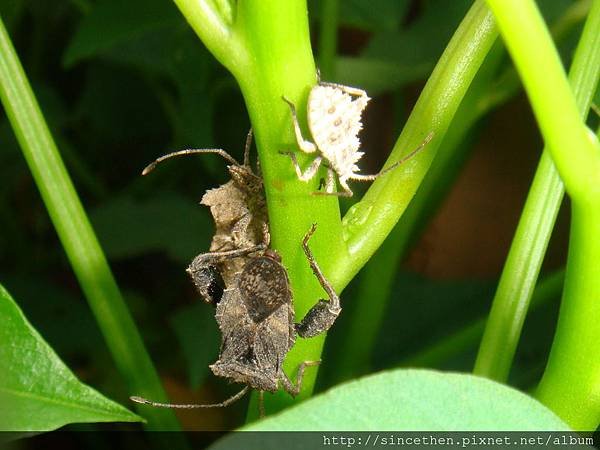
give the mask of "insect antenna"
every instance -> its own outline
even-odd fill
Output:
[[[155,407],[178,409],[186,409],[209,408],[215,408],[226,407],[239,400],[250,390],[250,386],[245,386],[241,391],[232,396],[220,403],[212,404],[175,404],[156,402],[137,396],[131,396],[130,400],[137,403],[149,405]]]
[[[385,174],[393,170],[413,157],[418,153],[432,140],[434,136],[434,132],[430,132],[421,144],[407,155],[387,168],[383,170],[376,174],[369,175],[355,174],[348,178],[357,181],[372,181],[380,176]]]
[[[236,166],[240,166],[240,164],[230,155],[225,151],[221,149],[186,149],[164,155],[158,158],[143,169],[142,175],[146,175],[150,172],[161,162],[167,159],[178,156],[182,156],[194,154],[204,154],[211,153],[218,154],[232,164]]]

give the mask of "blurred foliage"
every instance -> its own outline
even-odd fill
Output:
[[[249,121],[235,80],[208,53],[169,0],[56,0],[52,2],[13,0],[0,2],[0,10],[75,184],[153,358],[164,376],[173,377],[186,392],[208,382],[210,386],[224,387],[222,380],[215,381],[207,367],[217,354],[219,341],[211,307],[202,304],[183,270],[194,255],[206,250],[214,229],[207,210],[197,204],[203,192],[227,179],[224,163],[216,157],[204,156],[168,162],[143,179],[139,172],[149,162],[168,151],[188,147],[222,147],[240,159]],[[48,218],[5,116],[0,117],[0,281],[8,288],[34,326],[84,382],[100,387],[110,398],[123,398],[122,386]],[[409,106],[414,92],[427,77],[471,2],[467,0],[342,0],[340,10],[341,39],[336,81],[360,86],[379,96],[367,116],[367,127],[378,128],[368,133],[365,147],[373,149],[365,165],[378,166],[397,135],[395,130]],[[415,266],[399,272],[388,311],[373,357],[373,370],[389,368],[487,313],[496,281],[470,275],[458,280],[434,279],[414,274]],[[518,387],[530,387],[542,372],[557,309],[551,305],[536,311],[526,325],[513,376]],[[323,389],[335,382],[335,347],[344,339],[345,322],[352,313],[353,284],[343,293],[344,312],[328,341],[320,383]],[[476,346],[457,358],[438,362],[437,369],[471,370]],[[572,0],[541,0],[540,4],[548,21],[557,20]],[[577,28],[559,42],[567,63],[576,40]],[[311,20],[319,22],[318,1],[311,1]],[[488,124],[481,121],[474,133],[481,133]],[[222,398],[226,389],[219,389],[211,398]],[[229,417],[229,409],[209,413]],[[529,115],[528,107],[521,102],[516,106]]]

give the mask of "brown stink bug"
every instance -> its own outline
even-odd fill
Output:
[[[282,369],[284,358],[294,343],[297,335],[306,338],[312,337],[328,330],[335,321],[341,310],[339,297],[323,275],[307,243],[317,227],[314,224],[303,238],[302,247],[311,268],[322,287],[328,295],[329,300],[321,300],[308,312],[300,323],[295,323],[293,303],[287,272],[277,251],[267,248],[268,242],[249,248],[201,254],[196,257],[188,269],[195,282],[197,273],[202,274],[206,266],[212,267],[225,260],[242,257],[247,259],[245,265],[234,282],[225,289],[216,309],[216,319],[222,334],[222,341],[219,359],[210,367],[214,374],[234,382],[246,385],[241,391],[223,402],[215,404],[171,404],[154,402],[138,397],[131,397],[133,401],[158,407],[177,408],[207,408],[224,407],[239,399],[251,389],[257,389],[261,394],[265,391],[276,392],[280,387],[293,396],[299,393],[305,367],[320,363],[316,361],[305,361],[299,366],[295,382],[291,381]]]
[[[434,137],[431,132],[418,147],[402,159],[376,174],[370,175],[359,174],[357,163],[364,153],[359,151],[360,145],[358,134],[362,128],[362,113],[370,99],[364,90],[333,83],[319,82],[310,91],[307,106],[307,121],[314,143],[303,138],[298,120],[295,105],[285,97],[281,97],[290,107],[297,144],[303,152],[316,155],[310,166],[303,172],[297,161],[295,152],[280,152],[290,156],[298,178],[303,181],[308,181],[314,177],[322,164],[328,168],[324,192],[315,192],[314,194],[351,197],[353,193],[347,184],[348,180],[363,181],[372,181],[395,168],[419,152]],[[335,174],[343,191],[335,192]]]

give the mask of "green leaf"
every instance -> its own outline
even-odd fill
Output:
[[[448,431],[520,431],[547,430],[566,431],[570,428],[552,412],[536,400],[514,389],[502,384],[468,374],[448,373],[426,370],[410,369],[384,372],[341,385],[283,412],[243,428],[244,431],[277,431],[284,430],[307,431],[343,431],[347,430],[360,431],[414,431],[425,430]]]
[[[134,422],[143,420],[125,408],[103,396],[92,388],[80,382],[25,318],[22,312],[6,290],[0,286],[0,374],[0,431],[49,431],[70,423],[93,422]]]

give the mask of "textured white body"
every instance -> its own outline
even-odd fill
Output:
[[[312,88],[308,99],[307,110],[308,125],[315,143],[322,156],[336,173],[341,182],[345,185],[345,181],[360,170],[355,163],[362,157],[363,152],[359,152],[360,144],[358,134],[362,128],[361,115],[370,99],[363,90],[361,95],[353,95],[337,87],[319,84]]]

